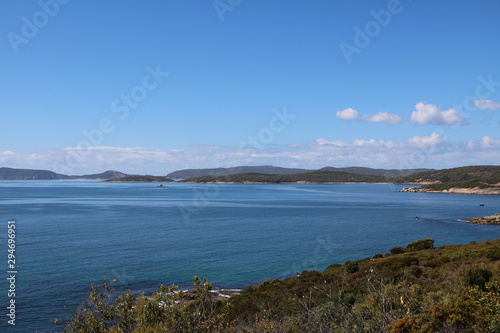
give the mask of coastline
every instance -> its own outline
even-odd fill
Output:
[[[237,182],[215,181],[205,182],[185,181],[181,181],[177,183],[194,184],[210,184],[233,185],[304,185],[302,184],[309,185],[307,184],[316,185],[324,185],[347,184],[391,184],[393,183],[377,182],[311,182],[307,181],[285,182],[281,182],[277,183],[273,182],[253,182],[249,181]]]
[[[446,189],[440,191],[436,190],[432,190],[420,187],[406,187],[398,191],[400,192],[421,193],[445,193],[464,194],[468,194],[491,195],[500,195],[500,187],[481,188],[477,187],[471,188],[461,188],[457,187]]]
[[[472,223],[473,224],[493,225],[500,225],[500,213],[496,213],[496,214],[488,216],[480,217],[469,218],[461,219],[463,221],[467,221]]]

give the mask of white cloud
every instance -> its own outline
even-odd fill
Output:
[[[466,149],[471,150],[483,149],[484,150],[494,150],[499,149],[500,151],[500,140],[496,140],[488,136],[484,136],[478,141],[473,141],[475,140],[468,141],[466,145]],[[499,163],[494,163],[497,164]]]
[[[118,170],[127,173],[163,175],[176,170],[190,168],[225,167],[244,165],[275,165],[287,167],[318,168],[326,166],[361,166],[377,168],[439,168],[475,164],[497,164],[500,153],[500,138],[484,137],[459,144],[448,143],[437,132],[426,136],[414,136],[405,140],[395,141],[359,138],[351,141],[331,140],[320,138],[311,143],[296,143],[284,145],[268,145],[263,148],[249,146],[244,148],[210,145],[196,145],[184,150],[158,150],[139,147],[92,147],[88,149],[76,147],[35,152],[27,154],[9,151],[0,151],[0,166],[17,168],[44,169],[62,173],[76,175],[102,172],[111,169]]]
[[[351,108],[346,108],[346,109],[338,111],[336,113],[337,118],[339,118],[343,120],[348,120],[348,121],[357,119],[358,117],[358,111],[355,110]]]
[[[421,125],[435,124],[440,125],[457,125],[463,123],[463,118],[455,109],[451,108],[447,110],[440,110],[436,105],[430,104],[425,104],[422,102],[418,102],[415,107],[415,111],[413,111],[410,117],[410,122],[414,124]]]
[[[371,139],[369,140],[357,139],[352,142],[352,146],[359,147],[375,147],[373,148],[380,147],[388,147],[394,144],[390,141],[379,140]]]
[[[326,145],[330,145],[337,146],[341,147],[346,145],[346,142],[341,141],[339,140],[333,141],[329,141],[325,139],[321,138],[317,138],[319,139],[316,139],[316,143],[321,146]]]
[[[438,133],[433,133],[429,136],[425,137],[421,137],[415,136],[407,140],[407,142],[417,147],[422,147],[435,146],[439,144],[443,143],[443,141]]]
[[[491,100],[483,99],[477,99],[479,100],[475,100],[474,103],[477,108],[481,110],[489,109],[494,111],[495,110],[500,109],[500,102],[495,102]]]
[[[396,124],[401,122],[402,120],[401,116],[400,116],[396,114],[391,114],[387,112],[380,112],[372,116],[365,115],[363,116],[363,120],[368,122],[379,123]]]

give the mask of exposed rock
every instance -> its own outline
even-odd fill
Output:
[[[500,194],[500,187],[496,186],[488,188],[481,188],[477,187],[471,188],[452,188],[445,190],[439,192],[447,193],[451,193],[472,194]]]
[[[462,219],[463,220],[468,221],[474,224],[491,224],[500,225],[500,213],[496,213],[496,214],[489,216],[482,217],[478,217]]]
[[[496,195],[500,194],[500,186],[491,186],[493,187],[485,188],[474,187],[468,188],[458,188],[460,187],[451,188],[440,191],[431,190],[426,188],[418,187],[406,187],[398,191],[401,192],[424,193],[448,193],[467,194],[471,194]]]
[[[406,187],[398,191],[401,192],[410,192],[414,193],[423,192],[427,192],[426,190],[419,187]]]

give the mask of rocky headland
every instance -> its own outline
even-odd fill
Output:
[[[500,194],[500,183],[499,185],[486,188],[474,187],[467,188],[455,187],[450,188],[441,190],[435,190],[431,188],[421,187],[406,187],[398,191],[400,192],[423,193],[448,193],[469,194],[473,194],[496,195]]]
[[[482,217],[478,217],[462,219],[462,220],[472,222],[470,223],[477,224],[491,224],[500,225],[500,213],[496,213],[496,214],[489,216]]]

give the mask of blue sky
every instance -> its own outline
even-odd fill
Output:
[[[68,174],[90,173],[113,169],[129,173],[165,174],[176,169],[267,164],[289,167],[358,166],[392,168],[432,167],[439,168],[478,164],[500,164],[500,2],[494,0],[437,2],[428,0],[352,1],[203,0],[181,1],[99,1],[55,0],[25,1],[2,0],[0,15],[0,112],[0,166],[45,169]]]

